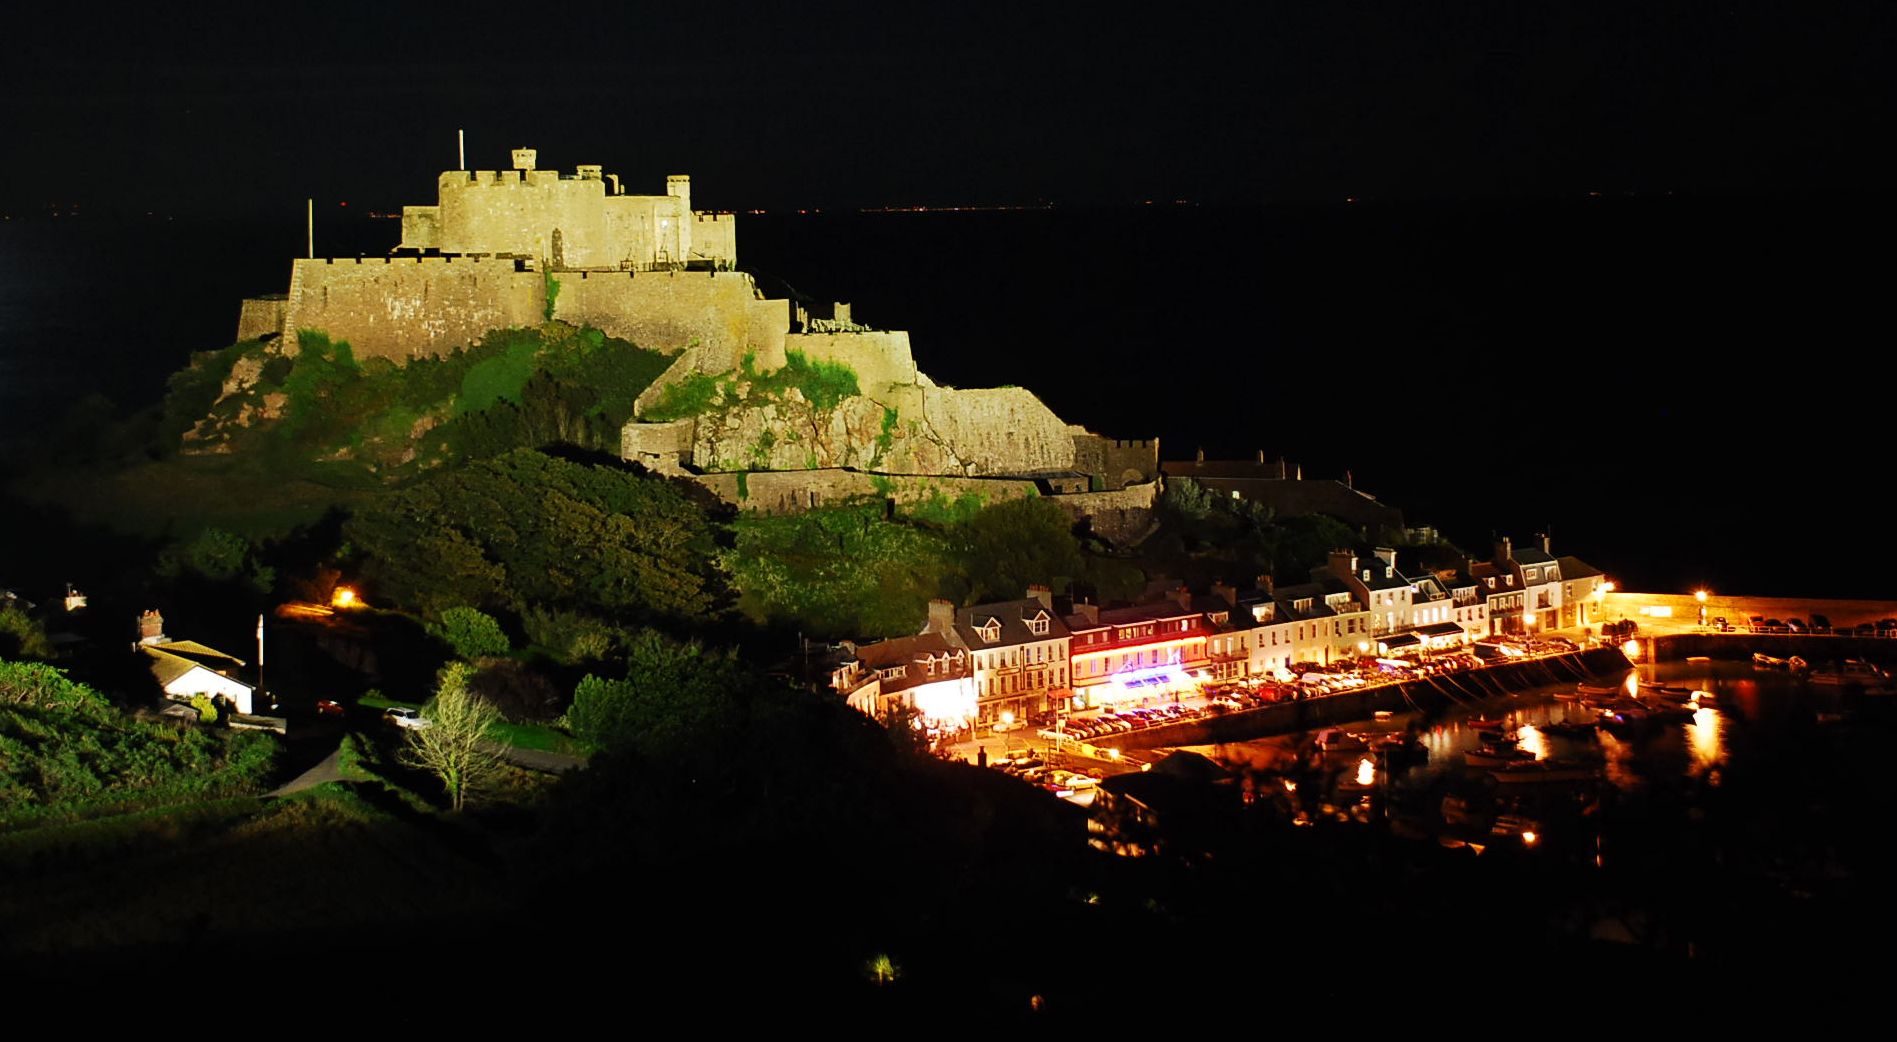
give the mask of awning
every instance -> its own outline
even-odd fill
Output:
[[[1419,646],[1422,642],[1422,638],[1412,631],[1380,638],[1377,643],[1380,647],[1386,650],[1395,650]]]
[[[1442,622],[1418,627],[1415,632],[1429,637],[1446,636],[1460,636],[1464,630],[1459,624],[1451,622]]]

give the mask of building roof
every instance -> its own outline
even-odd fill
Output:
[[[199,661],[228,662],[240,666],[247,664],[242,660],[229,654],[194,641],[186,640],[176,640],[153,646],[162,648],[165,652]]]
[[[856,646],[856,658],[866,668],[881,669],[907,663],[924,656],[948,654],[956,650],[941,634],[927,633],[921,635],[892,638],[870,644]]]
[[[1528,565],[1537,565],[1555,563],[1555,558],[1548,553],[1535,547],[1512,549],[1512,556],[1518,563]]]
[[[919,635],[893,638],[857,647],[857,660],[866,670],[875,671],[903,668],[903,675],[882,679],[881,692],[891,694],[930,683],[969,677],[969,657],[964,650],[953,645],[941,634],[925,633]]]
[[[1035,597],[977,605],[957,611],[954,617],[954,629],[964,645],[970,649],[1003,647],[1051,640],[1068,637],[1070,631],[1059,615]],[[1047,633],[1035,634],[1028,623],[1043,614],[1048,621]],[[987,641],[979,632],[992,621],[998,624],[997,640]]]
[[[1594,577],[1604,575],[1602,571],[1573,556],[1561,556],[1557,561],[1563,580],[1570,580]]]
[[[172,644],[142,646],[139,650],[150,659],[149,668],[161,687],[166,687],[197,669],[202,668],[214,673],[219,671],[210,669],[205,663],[171,652]],[[231,682],[247,688],[252,686],[244,682],[219,673]],[[229,656],[221,657],[237,662]]]

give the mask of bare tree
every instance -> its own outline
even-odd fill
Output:
[[[435,696],[424,710],[425,725],[404,731],[407,746],[403,758],[409,765],[431,772],[442,781],[455,811],[461,810],[469,793],[480,789],[497,775],[504,761],[499,746],[486,735],[501,716],[495,707],[472,694],[468,685],[475,669],[467,663],[452,663],[443,669]]]

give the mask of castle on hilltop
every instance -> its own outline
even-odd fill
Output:
[[[543,260],[551,271],[651,271],[684,268],[730,269],[736,262],[734,214],[693,212],[688,175],[668,175],[664,196],[625,195],[617,175],[603,174],[601,166],[581,164],[572,176],[536,168],[537,154],[534,149],[515,149],[510,171],[447,171],[437,177],[438,204],[403,207],[401,252]]]
[[[737,264],[735,216],[692,210],[690,177],[669,175],[664,195],[626,195],[617,176],[585,164],[571,174],[539,169],[534,149],[516,149],[511,170],[445,171],[437,177],[437,203],[403,207],[401,242],[384,258],[298,258],[286,294],[244,301],[238,340],[262,340],[268,354],[294,355],[302,331],[349,343],[357,359],[407,360],[455,352],[497,329],[535,326],[548,319],[586,326],[676,358],[641,396],[622,436],[622,455],[659,471],[691,476],[744,509],[795,512],[860,494],[886,498],[899,510],[919,504],[1047,496],[1109,538],[1127,542],[1146,532],[1159,480],[1157,440],[1113,440],[1067,424],[1023,388],[957,389],[936,385],[916,365],[907,333],[863,325],[843,302],[822,310],[767,297]],[[224,392],[240,392],[263,365],[256,359],[233,368]]]

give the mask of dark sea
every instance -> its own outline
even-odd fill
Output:
[[[1176,205],[992,212],[753,214],[740,219],[740,257],[770,293],[852,302],[858,322],[911,331],[918,364],[941,384],[1027,386],[1064,418],[1116,437],[1159,437],[1165,458],[1284,456],[1310,477],[1344,477],[1479,555],[1493,536],[1551,531],[1557,553],[1581,554],[1629,588],[1823,596],[1897,596],[1897,555],[1881,552],[1888,400],[1883,297],[1888,268],[1874,259],[1893,222],[1890,209],[1848,200],[1575,197],[1563,201],[1374,203],[1232,209]],[[303,225],[18,217],[0,224],[0,439],[30,438],[87,394],[103,394],[127,411],[153,403],[189,353],[231,342],[241,296],[284,290]],[[381,254],[400,236],[396,221],[330,218],[318,222],[319,255]]]

